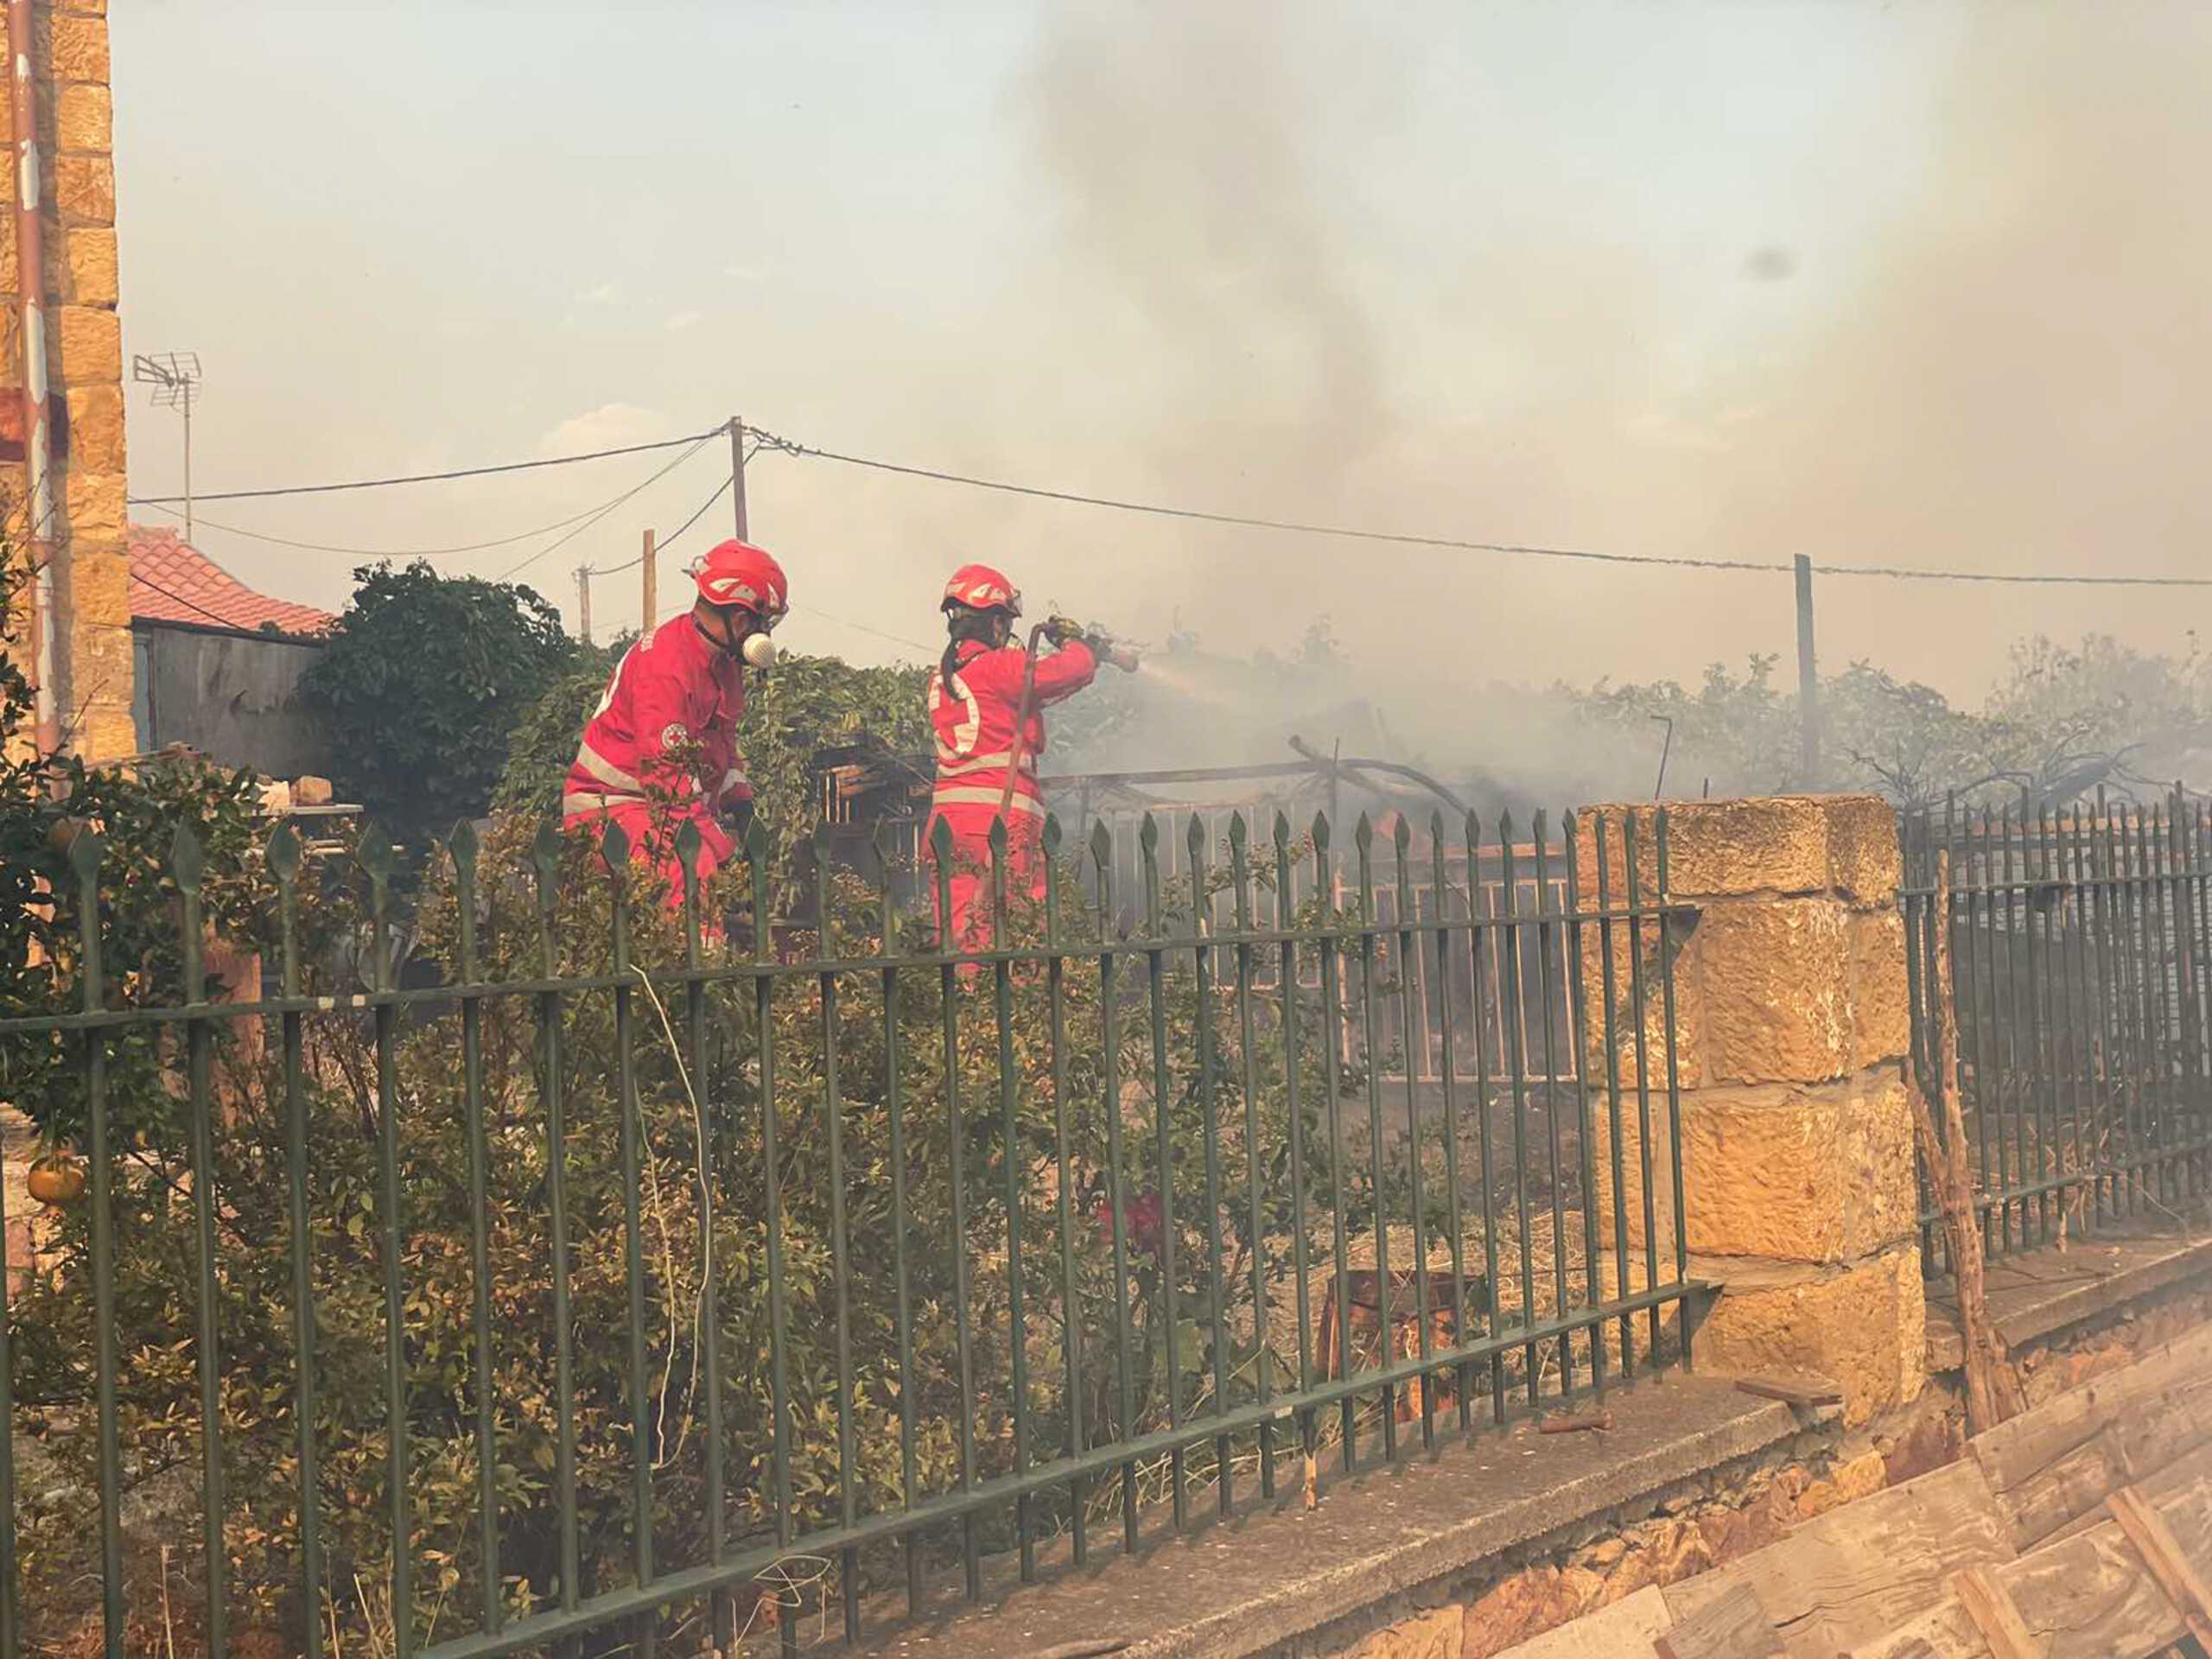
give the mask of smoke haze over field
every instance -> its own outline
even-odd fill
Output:
[[[696,430],[731,411],[825,448],[1078,491],[1447,536],[1659,555],[2009,569],[2204,572],[2212,276],[2212,9],[2188,3],[1467,4],[1158,3],[771,9],[664,3],[619,16],[577,4],[352,7],[211,1],[132,9],[114,23],[128,349],[199,349],[211,376],[194,435],[203,489],[423,469],[562,449],[570,435]],[[1410,749],[1496,751],[1494,683],[1649,679],[1793,649],[1789,579],[1315,540],[1052,505],[769,454],[750,480],[754,527],[794,572],[793,645],[869,659],[928,650],[944,570],[978,554],[1006,563],[1031,594],[1160,643],[1179,626],[1217,653],[1287,652],[1321,615]],[[2170,652],[2212,612],[2212,593],[1903,584],[1831,575],[1818,588],[1823,664],[1864,658],[1975,702],[2019,635],[2102,630]],[[650,458],[462,486],[209,508],[218,524],[349,546],[402,549],[494,538],[600,503],[660,464]],[[524,575],[573,605],[572,566],[628,561],[642,526],[680,524],[719,481],[714,447]],[[207,550],[283,595],[340,603],[353,557],[307,557],[209,527]],[[133,407],[133,490],[175,486],[174,429]],[[601,628],[637,620],[626,576],[594,589]],[[369,17],[404,87],[348,46]],[[446,566],[493,574],[532,551],[528,541]],[[208,226],[262,258],[207,259]]]

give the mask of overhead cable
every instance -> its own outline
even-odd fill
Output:
[[[563,466],[694,444],[728,431],[727,421],[702,433],[560,456],[458,468],[441,472],[374,478],[340,482],[218,492],[194,492],[190,499],[195,504],[214,500],[256,499],[334,493],[449,480]],[[188,499],[181,495],[130,498],[130,505],[161,505],[184,502]]]
[[[1603,563],[1785,574],[1794,569],[1793,563],[1611,552],[1530,543],[1403,532],[1230,513],[1033,486],[903,464],[800,443],[752,427],[765,446],[785,454],[1003,493],[1178,519],[1338,539]],[[1822,563],[1815,567],[1820,574],[1903,580],[2041,585],[2212,588],[2212,577],[1959,570]]]

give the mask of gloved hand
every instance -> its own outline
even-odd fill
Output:
[[[1072,640],[1082,639],[1086,632],[1084,625],[1068,617],[1056,615],[1049,619],[1045,626],[1045,635],[1056,648],[1065,645]]]
[[[731,798],[724,803],[718,814],[720,823],[740,846],[743,845],[754,816],[754,803],[753,798],[748,794]]]

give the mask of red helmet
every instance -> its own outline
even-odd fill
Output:
[[[753,612],[764,626],[772,627],[787,610],[787,582],[779,564],[766,550],[732,538],[715,545],[690,568],[701,596],[714,605],[739,607]]]
[[[978,609],[1002,609],[1017,618],[1022,614],[1020,592],[1004,573],[980,563],[963,566],[954,573],[945,587],[941,609],[950,609],[957,605]]]

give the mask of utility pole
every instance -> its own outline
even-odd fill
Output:
[[[1800,699],[1801,747],[1800,788],[1808,791],[1816,787],[1821,773],[1819,695],[1815,657],[1812,565],[1808,556],[1795,556],[1795,574]]]
[[[656,551],[655,532],[648,527],[643,533],[641,562],[642,567],[642,617],[640,629],[641,636],[650,636],[658,622]]]
[[[740,541],[749,541],[748,520],[744,464],[744,426],[741,418],[733,414],[728,422],[731,446],[735,535]]]
[[[593,571],[588,565],[577,567],[575,573],[577,584],[581,639],[586,645],[592,644],[592,631],[590,601],[590,578]]]

